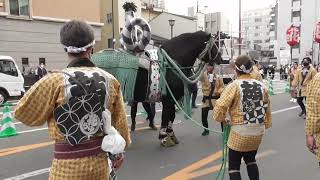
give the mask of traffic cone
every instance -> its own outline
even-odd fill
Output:
[[[272,80],[269,79],[268,82],[269,80],[268,84],[269,82],[269,95],[275,95],[274,92],[273,87]]]
[[[290,89],[289,82],[286,83],[285,92],[288,93],[290,92]]]
[[[3,138],[17,135],[16,129],[14,124],[13,122],[13,118],[10,110],[9,105],[10,104],[6,103],[4,105],[3,113],[3,117],[1,122],[0,120],[0,138]]]

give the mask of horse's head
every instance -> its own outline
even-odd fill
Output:
[[[173,38],[173,39],[166,41],[161,47],[169,54],[171,58],[177,61],[180,65],[184,67],[188,67],[193,66],[197,58],[207,63],[211,64],[215,63],[219,65],[222,61],[221,55],[219,51],[217,39],[210,34],[203,31],[199,31],[194,33],[185,33]]]
[[[202,52],[205,53],[201,60],[211,65],[216,64],[221,64],[223,60],[219,49],[219,42],[217,37],[213,35],[209,34],[206,34],[207,38],[207,40],[204,44],[204,48]]]

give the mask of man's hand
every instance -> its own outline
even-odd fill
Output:
[[[113,169],[116,171],[119,170],[123,163],[124,159],[124,154],[119,154],[115,160],[112,160]]]
[[[316,146],[316,141],[313,135],[307,135],[306,138],[306,144],[310,152],[313,152],[311,153],[316,154],[316,150],[319,148]]]

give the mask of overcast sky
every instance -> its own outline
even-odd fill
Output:
[[[199,5],[202,6],[208,6],[207,13],[214,12],[223,12],[223,14],[229,18],[230,22],[232,25],[232,27],[236,29],[238,26],[238,13],[239,1],[237,0],[199,0]],[[197,0],[165,0],[166,5],[166,9],[173,13],[187,15],[187,8],[192,6],[196,6],[196,4]],[[243,11],[248,10],[267,7],[271,5],[271,4],[275,4],[276,0],[242,0],[242,9]]]

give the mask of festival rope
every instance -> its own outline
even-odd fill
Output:
[[[176,98],[174,97],[173,93],[170,88],[166,80],[165,79],[164,73],[161,67],[160,69],[160,76],[162,79],[170,95],[174,101],[179,110],[183,113],[186,118],[187,119],[198,127],[203,128],[214,133],[222,134],[222,157],[222,162],[217,178],[216,176],[216,180],[223,180],[225,175],[226,166],[228,157],[228,151],[227,142],[229,137],[230,129],[230,125],[228,125],[224,126],[224,131],[222,132],[207,128],[202,125],[197,121],[192,119],[183,109],[180,105]]]

